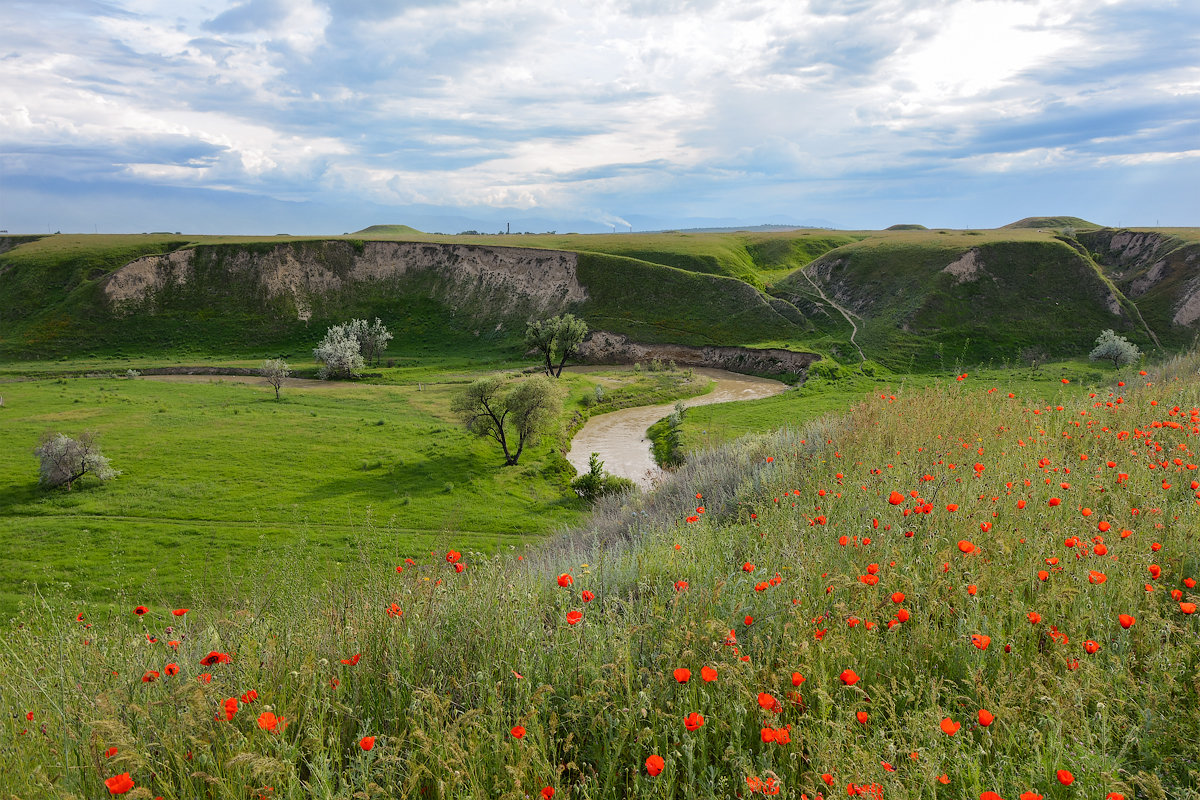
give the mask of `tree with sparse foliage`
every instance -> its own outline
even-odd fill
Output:
[[[1122,366],[1137,362],[1141,356],[1139,349],[1124,337],[1117,335],[1112,329],[1106,329],[1100,334],[1095,343],[1096,347],[1089,353],[1089,360],[1111,360],[1115,366]]]
[[[367,364],[378,363],[381,356],[394,336],[389,332],[377,316],[372,324],[366,320],[355,319],[348,323],[349,332],[358,340],[361,353]]]
[[[553,425],[560,411],[564,392],[545,376],[538,376],[507,386],[500,377],[482,378],[470,384],[452,400],[451,408],[463,421],[468,431],[478,436],[491,438],[500,446],[504,454],[506,466],[516,465],[526,446],[532,446]]]
[[[93,433],[85,432],[75,439],[61,433],[47,432],[33,452],[40,459],[40,483],[47,487],[65,486],[69,492],[77,480],[89,474],[102,481],[116,477],[121,473],[111,467],[107,458],[102,455]]]
[[[525,335],[525,343],[528,348],[537,350],[544,359],[547,376],[559,377],[566,360],[577,353],[579,346],[587,335],[588,329],[585,322],[569,313],[543,320],[532,321],[528,324]]]
[[[281,359],[265,359],[260,369],[260,373],[274,389],[276,401],[280,399],[280,390],[286,378],[291,374],[290,365]]]
[[[331,326],[321,343],[313,351],[314,358],[323,363],[318,373],[321,380],[359,378],[365,366],[358,338],[353,333],[349,324]]]

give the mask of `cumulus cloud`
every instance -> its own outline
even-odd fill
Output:
[[[11,177],[55,176],[136,186],[213,188],[276,199],[567,212],[615,226],[637,216],[818,216],[833,197],[874,195],[896,186],[936,207],[951,183],[1058,174],[1065,182],[1111,170],[1157,170],[1164,164],[1193,163],[1200,129],[1200,11],[1157,0],[616,0],[211,0],[181,5],[158,0],[73,0],[47,5],[16,0],[10,24],[0,35],[0,167]],[[1145,180],[1171,181],[1169,172],[1153,171]]]

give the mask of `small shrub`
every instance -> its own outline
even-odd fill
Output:
[[[571,486],[580,497],[590,502],[594,502],[602,497],[632,490],[635,485],[632,480],[607,473],[603,468],[603,462],[599,460],[598,453],[592,452],[589,458],[589,471],[572,481]]]

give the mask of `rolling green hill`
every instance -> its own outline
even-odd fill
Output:
[[[985,231],[926,230],[908,224],[885,231],[816,231],[578,235],[442,236],[397,225],[372,226],[351,237],[46,236],[7,241],[0,258],[0,357],[13,359],[181,353],[260,357],[267,353],[302,352],[313,345],[328,324],[354,316],[380,316],[398,332],[394,347],[405,351],[517,349],[525,321],[535,315],[573,311],[598,328],[650,343],[768,346],[815,352],[852,364],[859,360],[846,312],[859,329],[854,341],[865,356],[893,368],[938,369],[952,363],[1028,361],[1085,353],[1101,329],[1112,328],[1144,348],[1176,349],[1190,342],[1200,328],[1199,235],[1188,229],[1131,232],[1097,228],[1076,217],[1040,217]]]

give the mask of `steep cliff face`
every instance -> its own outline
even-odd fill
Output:
[[[305,322],[322,303],[365,284],[399,288],[414,278],[435,289],[438,299],[452,308],[485,305],[490,315],[500,317],[516,314],[555,314],[588,297],[576,274],[577,255],[568,252],[515,248],[490,248],[464,245],[399,242],[370,242],[321,241],[279,244],[274,246],[215,245],[140,258],[112,273],[102,286],[106,300],[117,313],[156,313],[188,297],[196,302],[226,298],[232,288],[237,296]]]

